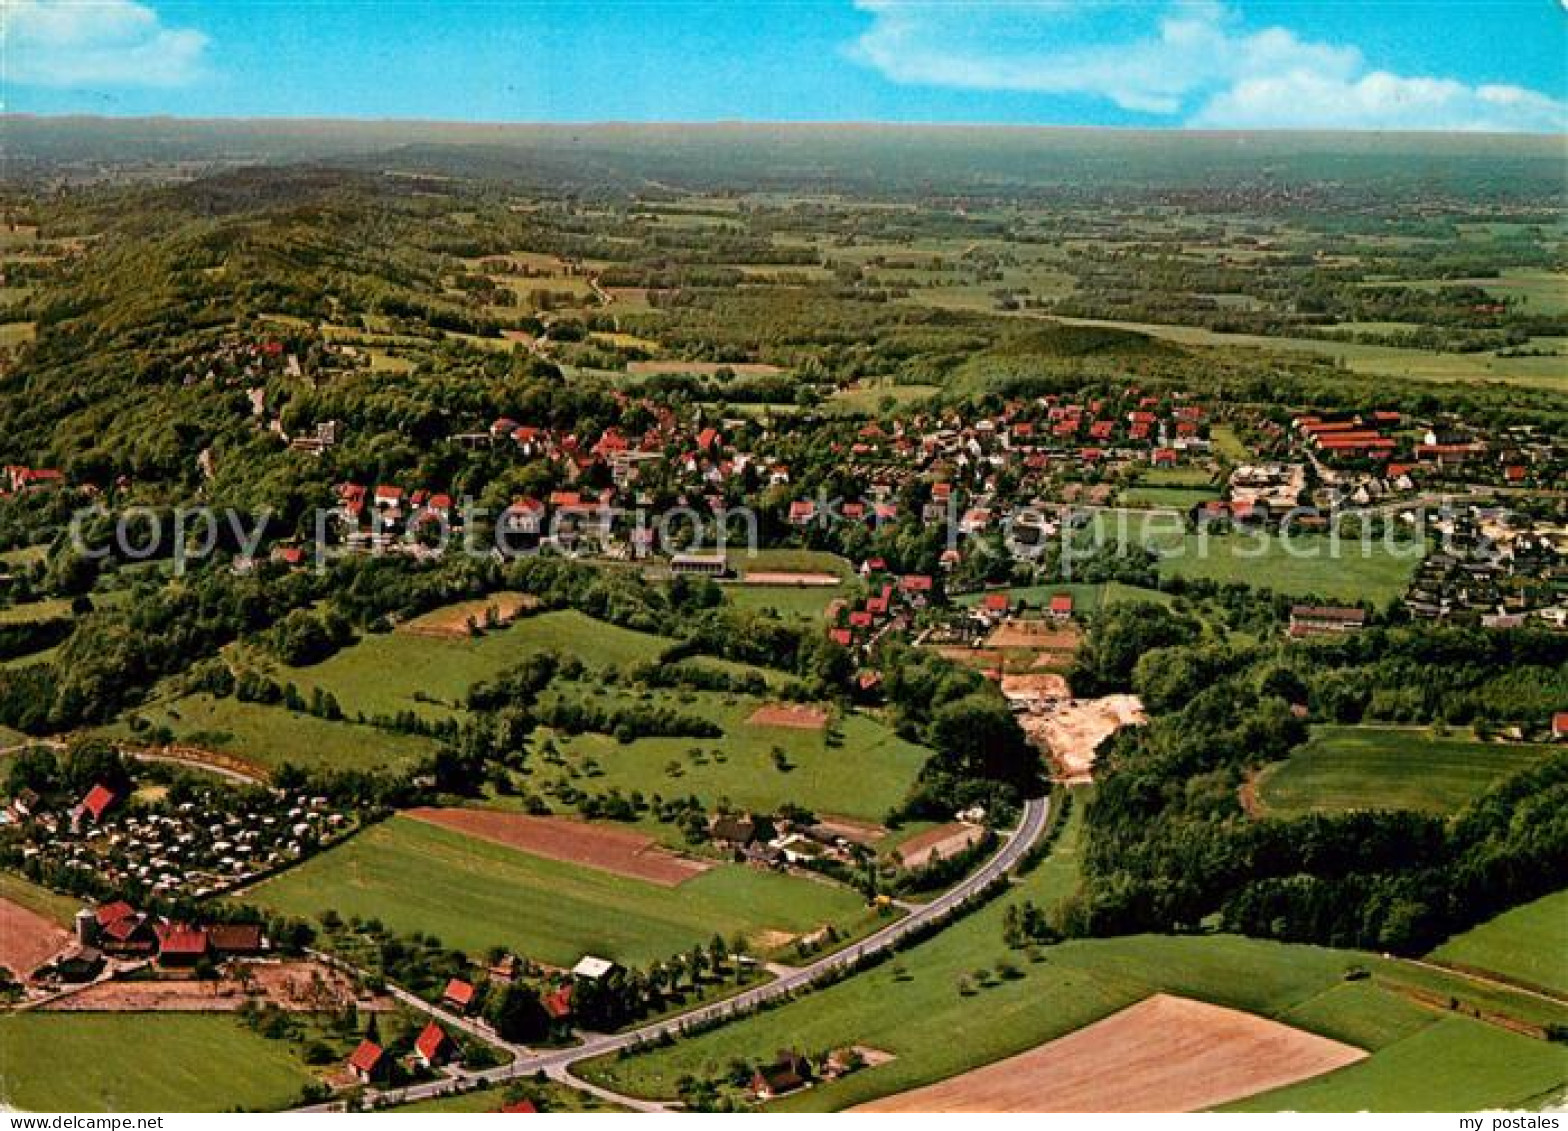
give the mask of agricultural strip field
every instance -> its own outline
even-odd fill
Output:
[[[168,726],[178,743],[225,752],[270,770],[289,762],[310,770],[380,770],[403,767],[433,752],[437,746],[433,740],[416,735],[394,733],[346,721],[331,721],[287,710],[284,706],[241,702],[233,697],[218,699],[204,692],[170,701],[152,704],[135,712],[155,725]],[[122,725],[112,732],[121,737],[132,737]]]
[[[1075,890],[1085,794],[1079,791],[1073,813],[1050,856],[1001,897],[891,961],[803,999],[658,1051],[622,1060],[607,1057],[579,1067],[580,1074],[630,1094],[669,1097],[682,1075],[719,1078],[736,1056],[764,1062],[782,1047],[817,1050],[857,1044],[889,1052],[895,1059],[769,1105],[784,1110],[837,1110],[935,1082],[1041,1045],[1161,992],[1230,1007],[1369,1049],[1369,1059],[1281,1095],[1364,1071],[1418,1073],[1419,1058],[1405,1054],[1384,1069],[1384,1057],[1421,1037],[1423,1053],[1441,1059],[1470,1055],[1490,1061],[1513,1059],[1514,1068],[1491,1081],[1483,1073],[1466,1073],[1449,1089],[1459,1110],[1517,1103],[1561,1085],[1565,1049],[1502,1029],[1411,1004],[1382,982],[1386,973],[1403,968],[1369,954],[1224,936],[1140,936],[1074,941],[1040,949],[1037,963],[1001,941],[1005,907],[1025,898],[1047,909]],[[1366,1091],[1362,1107],[1399,1110],[1405,1093]],[[1339,1101],[1339,1093],[1308,1093],[1293,1106],[1307,1108]],[[1382,1031],[1365,1019],[1397,1011],[1405,1023]],[[1365,966],[1373,978],[1350,984],[1343,976],[1351,966]],[[1460,994],[1471,984],[1437,971],[1432,975]],[[1568,1012],[1528,998],[1566,1021]],[[1366,987],[1351,998],[1339,992],[1348,985]]]
[[[632,964],[644,964],[721,935],[727,938],[739,933],[762,942],[809,932],[826,923],[848,926],[865,915],[859,896],[835,886],[724,864],[682,884],[678,890],[538,857],[408,818],[396,817],[251,890],[248,900],[284,913],[313,917],[329,907],[346,916],[377,917],[396,931],[433,933],[445,943],[476,954],[500,945],[542,962],[569,966],[586,952]]]
[[[1284,815],[1364,809],[1411,809],[1439,813],[1454,812],[1497,782],[1551,755],[1550,747],[1477,741],[1461,736],[1438,737],[1422,730],[1370,727],[1318,726],[1305,744],[1284,761],[1265,768],[1257,781],[1257,795],[1267,811]]]
[[[445,808],[420,808],[405,811],[405,816],[537,856],[645,881],[664,887],[674,887],[715,866],[713,862],[679,856],[661,847],[650,837],[619,827],[560,818],[473,809]]]
[[[0,1097],[6,1105],[33,1111],[104,1112],[275,1110],[298,1102],[303,1086],[313,1079],[285,1042],[268,1040],[241,1027],[233,1018],[185,1014],[74,1014],[33,1012],[0,1017]]]
[[[1446,942],[1431,954],[1432,960],[1459,967],[1480,970],[1568,996],[1568,889],[1513,909]]]
[[[1266,1019],[1204,1003],[1159,993],[1107,1018],[1030,1051],[941,1082],[864,1106],[867,1112],[1181,1112],[1198,1110],[1317,1076],[1365,1058],[1365,1051]]]

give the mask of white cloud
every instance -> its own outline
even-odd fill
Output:
[[[0,48],[4,53],[6,80],[14,84],[56,87],[117,86],[169,87],[186,85],[202,75],[208,38],[198,30],[165,26],[155,10],[132,0],[0,0]]]
[[[1348,80],[1297,69],[1282,75],[1245,80],[1211,98],[1190,120],[1193,126],[1223,128],[1311,128],[1561,132],[1568,124],[1568,105],[1535,91],[1512,85],[1468,86],[1456,80],[1402,76],[1376,70]]]
[[[950,3],[928,0],[855,0],[873,22],[850,48],[851,56],[897,83],[961,89],[1083,95],[1103,98],[1124,109],[1185,121],[1194,126],[1248,128],[1294,127],[1529,130],[1557,131],[1568,127],[1568,106],[1546,95],[1516,86],[1469,86],[1451,79],[1408,77],[1371,69],[1357,47],[1307,40],[1283,26],[1247,31],[1233,12],[1213,0],[1170,5],[1151,16],[1148,8],[1090,0],[1013,0],[1003,3]]]

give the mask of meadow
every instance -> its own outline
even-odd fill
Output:
[[[267,770],[289,763],[311,770],[391,770],[404,768],[434,752],[438,743],[424,736],[396,733],[347,721],[331,721],[291,711],[282,706],[242,702],[232,697],[218,699],[204,692],[150,704],[135,713],[156,726],[168,727],[177,743],[230,753]],[[128,727],[118,723],[108,732],[119,737],[135,737]]]
[[[1318,726],[1306,743],[1285,761],[1269,766],[1258,776],[1257,793],[1266,810],[1284,815],[1364,809],[1411,809],[1439,813],[1452,813],[1500,780],[1530,766],[1551,753],[1549,747],[1477,741],[1463,735],[1437,736],[1423,730],[1373,727]]]
[[[0,1064],[3,1068],[3,1102],[30,1111],[117,1112],[275,1110],[294,1104],[312,1078],[286,1042],[268,1040],[241,1027],[233,1017],[189,1014],[30,1012],[0,1016]]]
[[[770,811],[786,800],[818,812],[876,822],[904,799],[929,751],[903,739],[881,723],[859,712],[840,716],[836,725],[841,737],[830,740],[826,730],[752,724],[747,719],[765,700],[709,693],[649,694],[646,701],[712,720],[724,729],[723,737],[710,739],[646,737],[624,744],[607,735],[593,733],[557,737],[554,743],[566,764],[554,768],[537,753],[529,761],[529,777],[535,786],[565,774],[580,788],[597,793],[614,786],[624,794],[676,796],[697,795],[710,805],[725,797],[732,805]],[[668,840],[673,831],[666,825],[648,829]],[[623,697],[598,697],[608,705]]]
[[[860,898],[846,889],[734,865],[721,865],[672,888],[534,856],[408,818],[395,817],[249,891],[248,901],[288,914],[312,917],[331,907],[345,917],[377,918],[397,932],[421,931],[475,955],[500,945],[535,960],[568,967],[586,952],[637,965],[664,958],[718,935],[747,937],[759,951],[828,923],[850,928],[867,916]]]
[[[1412,547],[1407,555],[1377,541],[1365,546],[1345,538],[1336,551],[1327,538],[1295,536],[1287,544],[1274,535],[1263,541],[1248,535],[1213,535],[1186,534],[1178,547],[1167,542],[1158,566],[1161,577],[1248,584],[1289,595],[1343,601],[1370,600],[1381,605],[1404,595],[1421,554]]]
[[[335,695],[347,716],[393,715],[409,709],[431,718],[450,714],[463,708],[470,685],[490,679],[538,651],[553,650],[579,658],[589,666],[600,667],[655,659],[671,642],[655,636],[621,628],[570,610],[528,615],[508,627],[470,638],[440,638],[402,631],[369,636],[315,666],[297,667],[261,662],[279,682],[293,682],[307,698],[316,687]]]
[[[1001,927],[1005,906],[1025,898],[1047,908],[1074,890],[1082,831],[1082,795],[1054,850],[1042,864],[1016,882],[1011,892],[887,963],[793,1003],[649,1054],[620,1059],[608,1056],[578,1067],[581,1075],[632,1094],[669,1097],[681,1076],[721,1077],[733,1059],[766,1060],[783,1046],[813,1053],[853,1043],[893,1053],[897,1059],[769,1105],[782,1110],[836,1110],[935,1081],[1034,1047],[1162,990],[1251,1012],[1361,1045],[1374,1053],[1363,1063],[1287,1091],[1273,1108],[1330,1109],[1354,1095],[1369,1110],[1397,1110],[1420,1080],[1422,1056],[1449,1063],[1466,1056],[1511,1067],[1494,1078],[1472,1072],[1448,1087],[1459,1110],[1523,1101],[1561,1083],[1563,1049],[1485,1024],[1418,1008],[1382,985],[1378,975],[1395,965],[1368,954],[1223,936],[1139,936],[1073,941],[1039,949],[1036,960],[1003,945]],[[1370,1070],[1373,1087],[1353,1076],[1346,1087],[1319,1092],[1299,1091]],[[1371,969],[1373,979],[1347,983],[1346,970],[1361,964]],[[1377,1081],[1391,1077],[1399,1083],[1380,1092]]]
[[[1513,909],[1446,942],[1430,955],[1433,960],[1469,969],[1479,969],[1568,996],[1568,889]]]
[[[1225,333],[1194,326],[1073,318],[1058,318],[1065,324],[1126,330],[1185,345],[1307,353],[1329,358],[1355,373],[1438,382],[1490,381],[1526,388],[1561,391],[1568,386],[1562,356],[1503,356],[1493,352],[1459,353],[1308,338],[1279,337],[1242,333]],[[1532,340],[1532,347],[1548,350],[1561,350],[1561,338],[1543,337]]]

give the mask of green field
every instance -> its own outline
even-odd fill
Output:
[[[841,556],[826,551],[780,548],[760,548],[755,551],[737,547],[726,552],[731,568],[738,570],[743,575],[759,572],[784,572],[832,574],[848,581],[854,574],[854,566]]]
[[[1274,535],[1265,539],[1243,534],[1202,536],[1190,533],[1181,539],[1181,551],[1160,557],[1160,577],[1243,583],[1289,595],[1348,601],[1369,600],[1382,604],[1404,594],[1421,555],[1413,551],[1405,557],[1376,542],[1363,549],[1359,542],[1344,539],[1336,554],[1327,538],[1295,536],[1287,544]],[[1171,545],[1165,538],[1155,542]]]
[[[1169,508],[1185,511],[1200,503],[1220,498],[1222,492],[1211,486],[1165,486],[1140,484],[1123,490],[1118,497],[1123,506],[1134,507]]]
[[[1568,995],[1568,889],[1513,909],[1450,940],[1433,952],[1432,959],[1462,967],[1481,970]]]
[[[388,715],[410,710],[436,717],[462,707],[471,684],[492,678],[536,651],[553,650],[577,657],[590,666],[618,665],[656,658],[669,642],[658,637],[610,625],[574,611],[554,611],[520,619],[511,626],[476,638],[440,638],[400,632],[370,636],[316,665],[300,669],[275,664],[271,675],[280,682],[293,681],[307,697],[316,686],[335,695],[348,717]]]
[[[14,605],[0,606],[0,624],[32,623],[72,616],[72,603],[69,599],[55,598]]]
[[[459,1094],[378,1109],[378,1111],[402,1114],[434,1114],[499,1113],[507,1102],[507,1088],[491,1087],[471,1090]],[[542,1083],[531,1081],[527,1085],[527,1092],[542,1102],[542,1111],[553,1113],[613,1112],[627,1110],[604,1102],[580,1090],[552,1082]]]
[[[1051,597],[1061,594],[1071,595],[1074,600],[1074,615],[1079,617],[1091,615],[1110,605],[1142,601],[1168,605],[1173,599],[1169,594],[1119,582],[1098,583],[1065,583],[1010,587],[1005,590],[1015,602],[1026,602],[1034,613],[1048,607]],[[984,597],[984,592],[962,594],[954,599],[954,603],[965,606],[977,605]]]
[[[1318,339],[1279,337],[1212,331],[1202,327],[1059,317],[1062,323],[1127,330],[1186,345],[1311,353],[1335,359],[1355,373],[1443,382],[1458,381],[1491,381],[1532,388],[1562,391],[1568,384],[1562,356],[1504,357],[1488,352],[1462,354]],[[1533,338],[1532,345],[1549,350],[1563,348],[1561,338]]]
[[[823,617],[828,606],[833,600],[845,597],[845,590],[838,586],[762,586],[728,585],[723,588],[728,603],[738,608],[753,611],[770,611],[782,619],[818,620]]]
[[[279,911],[311,918],[330,907],[345,916],[377,917],[396,931],[433,933],[444,943],[477,955],[497,944],[543,962],[570,966],[585,952],[640,965],[708,941],[715,934],[804,933],[829,922],[852,927],[865,917],[861,899],[846,889],[735,865],[721,865],[672,889],[542,858],[399,816],[251,890],[250,901]]]
[[[269,1040],[242,1028],[233,1018],[215,1015],[123,1013],[28,1013],[0,1016],[0,1097],[6,1105],[32,1111],[113,1112],[276,1110],[294,1104],[311,1077],[286,1042]]]
[[[626,744],[606,735],[590,733],[555,739],[566,766],[552,766],[536,754],[529,761],[529,775],[535,787],[576,770],[575,786],[599,794],[610,787],[668,797],[695,794],[710,805],[726,797],[733,805],[771,811],[786,800],[818,812],[877,822],[906,797],[930,751],[901,738],[883,724],[860,712],[842,715],[837,724],[843,739],[831,746],[824,730],[754,725],[745,720],[765,701],[710,693],[686,693],[678,696],[650,694],[649,700],[717,722],[725,732],[721,738],[640,738]],[[774,749],[784,751],[786,770],[774,763]],[[673,831],[665,827],[649,829],[656,833]]]
[[[83,900],[60,894],[38,885],[21,876],[11,872],[0,871],[0,899],[4,899],[30,910],[67,928],[73,928],[75,914],[83,905]]]
[[[1141,936],[1075,941],[1042,949],[1039,963],[1002,945],[1001,920],[1005,906],[1023,896],[1046,908],[1074,889],[1081,830],[1082,798],[1052,855],[1006,895],[883,965],[787,1005],[652,1053],[621,1060],[609,1056],[578,1068],[592,1079],[635,1095],[670,1096],[680,1076],[717,1077],[735,1057],[758,1061],[784,1046],[814,1052],[855,1043],[891,1052],[897,1059],[771,1105],[788,1110],[835,1110],[922,1085],[1021,1052],[1107,1015],[1160,990],[1266,1015],[1361,1044],[1375,1052],[1369,1060],[1319,1083],[1369,1071],[1403,1080],[1424,1054],[1446,1063],[1464,1056],[1514,1065],[1493,1079],[1469,1071],[1465,1101],[1444,1099],[1461,1110],[1520,1101],[1549,1090],[1562,1080],[1562,1049],[1489,1026],[1422,1009],[1382,985],[1381,976],[1399,968],[1372,955],[1224,936]],[[1351,1077],[1346,1089],[1291,1098],[1293,1107],[1332,1107],[1348,1094],[1362,1095],[1368,1109],[1399,1109],[1419,1076],[1382,1094]],[[1343,972],[1356,963],[1373,970],[1374,980],[1347,984]],[[1023,975],[1012,980],[995,972],[1004,959]],[[960,991],[960,978],[969,979],[972,997]]]
[[[1320,726],[1288,760],[1266,767],[1257,780],[1258,795],[1268,811],[1289,815],[1318,811],[1331,812],[1358,809],[1412,809],[1441,813],[1453,812],[1497,782],[1550,755],[1549,747],[1481,742],[1462,736],[1438,737],[1422,730],[1369,727]]]
[[[344,721],[330,721],[272,706],[242,702],[232,697],[220,699],[202,693],[149,705],[135,713],[155,724],[169,727],[178,742],[229,753],[271,769],[288,762],[310,770],[380,770],[402,768],[434,752],[438,743],[422,736],[395,733]],[[116,726],[115,734],[128,735],[126,727]]]
[[[1226,1111],[1341,1111],[1464,1112],[1495,1108],[1536,1108],[1558,1094],[1568,1080],[1568,1047],[1520,1035],[1465,1017],[1443,1017],[1406,1038],[1393,1043],[1366,1060],[1333,1073],[1229,1105]]]

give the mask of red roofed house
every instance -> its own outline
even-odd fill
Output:
[[[163,966],[192,966],[210,953],[210,939],[205,929],[186,924],[170,923],[160,925],[155,928],[158,944],[158,963]]]
[[[442,1000],[443,1004],[465,1015],[473,1007],[475,996],[475,989],[472,984],[461,979],[453,978],[448,983],[443,993]]]
[[[85,818],[90,818],[93,824],[98,824],[118,799],[117,793],[100,783],[94,785],[76,808],[72,812],[71,816],[73,829],[78,829]]]
[[[572,1016],[572,985],[567,984],[543,996],[540,1003],[552,1022],[564,1022]]]
[[[432,1020],[421,1032],[414,1042],[414,1058],[425,1068],[433,1068],[445,1063],[450,1059],[455,1050],[445,1031]]]
[[[846,628],[835,628],[830,630],[829,635],[830,640],[834,643],[844,647],[849,647],[853,642],[853,638],[850,630]]]
[[[982,601],[982,608],[988,613],[1006,614],[1010,607],[1010,599],[1008,593],[991,593],[985,595]]]
[[[363,1083],[369,1083],[385,1080],[390,1073],[390,1062],[381,1046],[369,1040],[363,1040],[348,1060],[348,1067],[357,1080]]]
[[[1552,723],[1552,737],[1556,740],[1568,739],[1568,711],[1554,712]]]
[[[1051,597],[1049,608],[1050,615],[1059,619],[1071,618],[1074,611],[1074,597],[1070,594],[1056,594]]]

